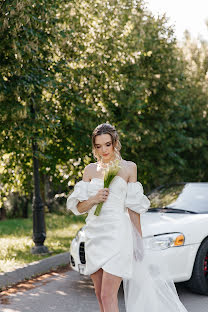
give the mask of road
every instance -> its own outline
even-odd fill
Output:
[[[11,288],[7,291],[2,292],[0,295],[0,312],[48,312],[52,311],[67,312],[99,312],[98,304],[94,292],[94,288],[91,279],[87,276],[80,275],[72,270],[68,269],[62,271],[45,274],[39,277],[17,285],[16,287]],[[208,297],[191,293],[180,284],[176,284],[178,293],[181,300],[189,312],[208,312]],[[119,291],[119,312],[125,312],[122,287]]]

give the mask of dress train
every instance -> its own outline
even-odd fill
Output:
[[[126,312],[188,312],[180,300],[177,293],[173,280],[168,278],[168,267],[160,263],[160,258],[156,252],[153,260],[148,255],[148,250],[145,249],[143,239],[132,221],[133,248],[134,252],[133,263],[133,273],[131,279],[123,279],[124,298],[125,302]]]

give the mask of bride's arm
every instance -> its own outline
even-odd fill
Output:
[[[137,213],[129,209],[128,208],[129,215],[132,222],[134,224],[141,236],[142,238],[142,233],[140,219],[140,214]]]
[[[139,232],[142,238],[142,233],[140,219],[140,214],[128,208],[128,211],[130,218],[132,222],[135,226]],[[133,162],[131,162],[131,165],[129,167],[129,181],[127,182],[137,182],[137,165]]]
[[[82,202],[78,202],[77,206],[77,210],[81,213],[86,212],[90,209],[97,203],[96,198],[95,196],[90,196],[89,199]],[[90,172],[91,170],[90,165],[87,165],[84,170],[82,180],[85,182],[90,182]]]
[[[81,202],[78,202],[77,207],[78,212],[82,213],[87,212],[95,205],[103,201],[105,201],[107,200],[107,196],[104,200],[103,197],[103,190],[109,192],[109,190],[105,188],[106,189],[102,189],[98,190],[97,194],[88,198],[88,199]],[[82,180],[85,182],[90,182],[92,174],[91,170],[91,164],[90,164],[86,166],[84,170]]]

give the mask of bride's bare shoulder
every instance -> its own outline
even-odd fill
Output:
[[[132,161],[130,161],[124,160],[124,165],[128,173],[128,178],[129,182],[133,182],[137,181],[137,167],[136,163],[135,163]]]
[[[130,169],[130,170],[134,170],[138,168],[137,167],[136,163],[135,163],[132,161],[124,160],[123,158],[124,164],[124,165]]]
[[[92,163],[88,164],[84,169],[83,176],[82,180],[83,178],[83,181],[89,182],[92,178],[94,174],[95,171],[96,173],[97,163]]]

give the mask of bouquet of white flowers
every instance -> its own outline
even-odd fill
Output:
[[[110,184],[114,178],[117,174],[120,168],[121,168],[119,159],[117,159],[105,170],[104,179],[104,188],[108,188],[110,185]],[[97,206],[96,209],[94,213],[94,215],[99,216],[103,203],[104,202],[100,202]]]

